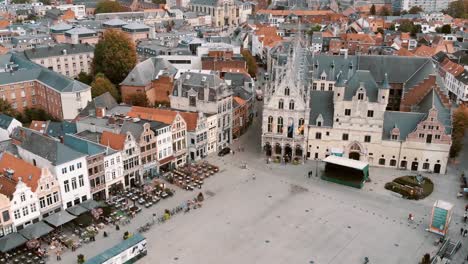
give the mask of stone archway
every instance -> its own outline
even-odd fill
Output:
[[[350,152],[349,155],[349,159],[358,160],[360,160],[360,153],[358,152]]]
[[[281,145],[278,143],[275,145],[275,154],[277,155],[281,155],[282,151]]]
[[[267,142],[264,147],[265,152],[266,156],[270,157],[272,154],[272,148],[271,144]]]
[[[350,144],[348,148],[348,156],[350,159],[359,160],[360,160],[361,156],[361,155],[363,152],[363,147],[358,142],[354,142]]]
[[[293,152],[292,148],[288,143],[284,148],[284,157],[286,162],[290,162],[292,157]]]
[[[295,156],[301,158],[302,158],[303,154],[303,151],[301,146],[300,145],[296,145],[295,150]]]

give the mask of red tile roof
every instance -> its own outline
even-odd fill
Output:
[[[287,16],[291,14],[293,14],[299,16],[312,16],[325,15],[329,15],[334,14],[334,12],[330,10],[276,10],[265,9],[257,11],[258,14],[269,14],[277,16]]]
[[[241,106],[245,104],[246,102],[245,100],[237,96],[236,96],[233,98],[236,103]]]
[[[405,48],[404,49],[403,47],[399,49],[396,53],[396,55],[401,56],[406,56],[411,57],[415,56],[414,54],[409,51]]]
[[[131,110],[127,115],[131,117],[135,117],[149,120],[161,122],[167,124],[172,124],[178,112],[185,121],[187,125],[187,130],[191,131],[195,131],[197,124],[198,117],[198,113],[194,112],[181,112],[171,109],[152,108],[144,107],[133,106]]]
[[[0,159],[0,173],[4,174],[3,179],[5,176],[6,170],[10,169],[14,171],[12,178],[12,180],[16,182],[20,179],[34,192],[37,190],[38,182],[41,176],[41,169],[31,164],[30,164],[23,160],[15,157],[8,153],[4,152]],[[0,189],[0,192],[4,193],[2,189]]]
[[[436,53],[436,49],[425,45],[421,45],[421,46],[417,48],[414,52],[415,55],[421,57],[431,57]]]
[[[445,71],[450,73],[454,76],[456,77],[465,71],[463,66],[453,62],[446,58],[441,64],[441,66]]]
[[[115,150],[123,150],[126,136],[122,134],[116,134],[108,131],[104,131],[101,136],[100,144],[107,146]]]
[[[275,27],[266,26],[260,25],[258,25],[256,30],[255,31],[255,35],[257,35],[259,40],[262,41],[264,46],[268,47],[272,47],[277,43],[281,41],[282,41],[282,37],[278,35],[277,30]]]

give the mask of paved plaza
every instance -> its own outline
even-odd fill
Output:
[[[233,263],[284,264],[331,263],[362,263],[365,256],[369,257],[371,263],[383,264],[388,263],[417,263],[424,253],[434,253],[437,249],[434,245],[437,235],[427,232],[432,204],[439,198],[455,204],[455,213],[450,228],[450,238],[463,239],[459,235],[465,200],[456,198],[459,172],[451,169],[448,175],[426,175],[435,182],[435,192],[422,201],[403,200],[384,189],[384,183],[400,175],[408,175],[407,171],[370,168],[371,181],[361,190],[323,181],[315,177],[306,178],[307,171],[313,170],[315,175],[315,162],[311,161],[301,165],[266,164],[258,143],[258,125],[255,121],[252,128],[232,148],[244,147],[245,151],[221,158],[214,156],[208,158],[209,162],[220,166],[221,172],[206,180],[203,189],[205,196],[203,207],[186,214],[177,215],[166,223],[153,226],[149,232],[143,233],[148,240],[148,255],[137,263],[229,264]],[[123,226],[120,231],[110,230],[110,237],[104,238],[100,235],[96,242],[86,245],[74,252],[65,252],[62,263],[75,263],[77,254],[84,253],[87,259],[122,241],[122,233],[127,230],[133,232],[155,213],[160,216],[165,208],[171,208],[196,195],[197,191],[191,192],[183,191],[174,187],[177,191],[175,197],[161,202],[150,209],[145,209],[134,220],[131,226]],[[457,255],[457,259],[465,258],[468,251],[464,245]],[[415,223],[409,224],[407,218],[409,213],[415,214]],[[247,169],[240,168],[243,162],[247,163]],[[454,263],[464,263],[460,260]]]

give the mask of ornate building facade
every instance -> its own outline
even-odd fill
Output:
[[[280,66],[281,62],[273,58],[273,66],[270,75],[274,77],[264,105],[262,143],[266,155],[282,161],[296,160],[298,163],[304,159],[319,160],[331,155],[337,155],[368,162],[372,166],[386,167],[440,173],[445,173],[451,144],[451,114],[450,105],[443,82],[435,71],[430,59],[386,56],[316,56],[297,46],[284,66]],[[286,69],[283,75],[279,69]]]

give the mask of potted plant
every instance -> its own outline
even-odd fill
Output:
[[[83,264],[85,262],[85,258],[83,254],[79,254],[77,257],[77,263],[79,264]]]

